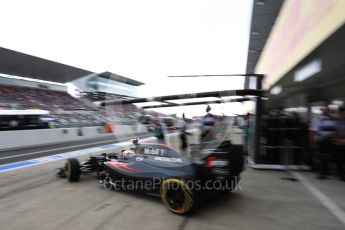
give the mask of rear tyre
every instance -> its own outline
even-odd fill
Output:
[[[80,167],[79,162],[78,160],[74,158],[69,158],[71,159],[67,159],[66,166],[65,166],[67,174],[67,177],[70,182],[77,182],[79,180],[80,176]]]
[[[160,191],[161,199],[166,208],[171,211],[178,214],[185,214],[189,213],[192,209],[194,201],[192,192],[184,181],[177,179],[168,179],[163,181],[161,185]]]
[[[225,182],[224,186],[221,191],[222,194],[227,194],[238,188],[240,181],[240,177],[239,175],[235,175],[230,178]]]

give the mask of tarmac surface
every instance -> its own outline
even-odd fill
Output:
[[[4,150],[0,150],[0,165],[15,162],[32,159],[62,153],[69,151],[73,151],[88,148],[100,146],[113,143],[117,143],[124,140],[128,140],[133,137],[131,136],[117,138],[112,134],[110,134],[105,136],[97,138],[78,141],[74,141],[66,143],[61,143],[30,147],[22,148],[18,149]],[[152,136],[147,134],[138,134],[138,137]]]
[[[334,178],[324,181],[315,180],[315,174],[308,172],[300,172],[292,174],[301,181],[294,182],[280,179],[286,175],[282,172],[276,171],[261,171],[248,168],[243,172],[240,188],[230,194],[213,196],[205,200],[202,205],[189,216],[182,216],[171,213],[164,207],[159,198],[134,192],[124,191],[107,191],[99,184],[94,176],[85,176],[77,183],[69,183],[66,179],[55,178],[55,169],[64,165],[64,159],[52,162],[13,170],[0,173],[0,229],[30,230],[35,229],[83,229],[114,229],[118,230],[135,229],[172,229],[211,230],[252,229],[261,230],[274,229],[278,230],[293,229],[345,229],[345,222],[341,220],[344,214],[345,202],[343,197],[345,193],[345,183]]]

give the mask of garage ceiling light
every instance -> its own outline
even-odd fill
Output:
[[[344,101],[340,100],[334,100],[333,99],[332,104],[336,105],[340,107],[344,105]]]
[[[270,91],[270,94],[275,95],[277,95],[281,93],[282,91],[282,86],[278,85],[274,86]]]
[[[265,1],[263,0],[257,0],[256,4],[259,5],[264,5],[265,3]]]
[[[305,65],[298,70],[294,72],[294,81],[296,82],[300,82],[305,80],[309,78],[322,70],[322,64],[321,59],[314,59],[314,60]]]

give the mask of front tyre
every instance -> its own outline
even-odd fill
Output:
[[[107,190],[111,190],[115,187],[113,187],[113,182],[112,178],[108,177],[106,177],[103,181],[103,187]]]
[[[79,162],[78,160],[74,158],[70,158],[69,160],[68,158],[65,166],[67,174],[67,177],[70,182],[77,182],[79,180],[80,176],[80,167]]]
[[[178,214],[185,214],[189,213],[192,209],[194,201],[193,198],[193,194],[186,183],[182,180],[176,179],[165,179],[161,185],[160,189],[160,193],[161,199],[166,208],[171,211]]]

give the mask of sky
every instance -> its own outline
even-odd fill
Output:
[[[83,0],[16,0],[6,1],[0,0],[0,19],[2,23],[1,27],[0,46],[43,58],[95,72],[101,72],[108,71],[147,83],[140,91],[143,96],[159,95],[188,92],[192,89],[196,91],[206,91],[239,88],[243,87],[243,81],[235,78],[199,79],[190,80],[182,79],[166,79],[171,75],[212,74],[244,73],[246,64],[252,6],[252,0],[125,0],[101,0],[97,1]],[[189,115],[201,113],[201,109],[189,108]],[[165,110],[171,111],[177,108]]]

